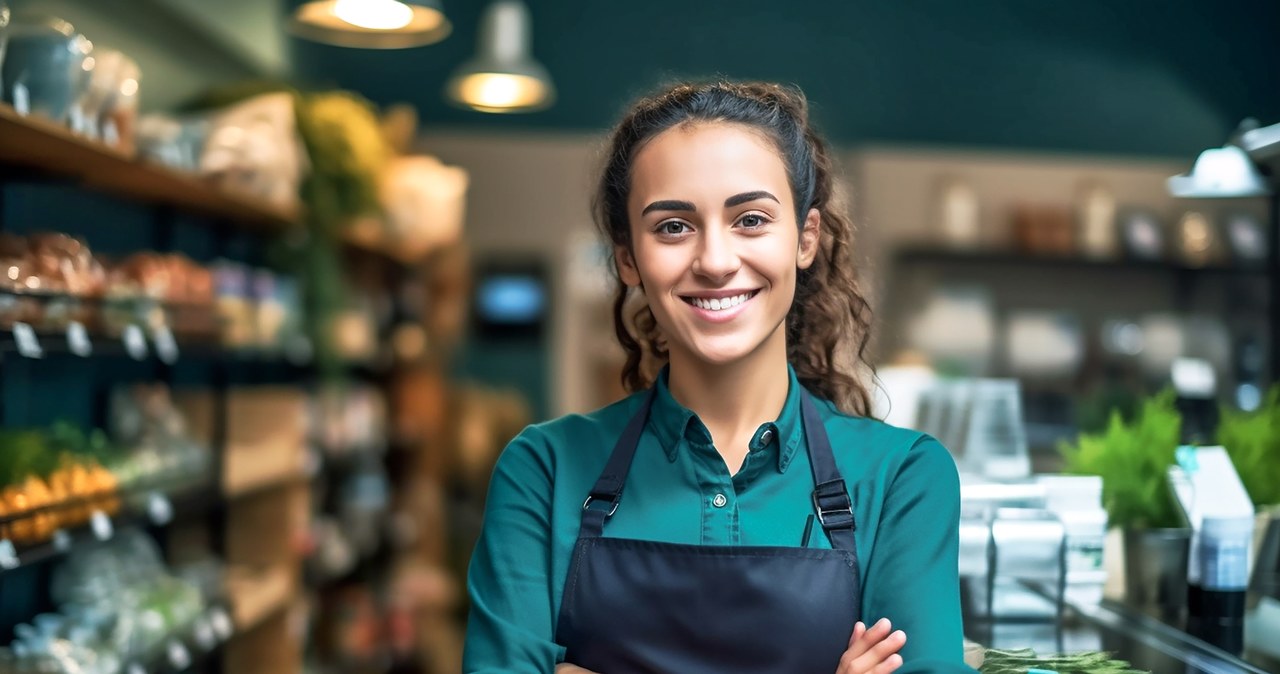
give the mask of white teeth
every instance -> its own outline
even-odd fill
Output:
[[[752,293],[747,293],[741,295],[724,298],[714,298],[710,299],[700,298],[690,298],[691,303],[701,309],[713,311],[720,311],[735,307],[750,299]]]

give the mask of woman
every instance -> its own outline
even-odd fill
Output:
[[[509,444],[496,468],[467,584],[472,602],[464,660],[466,672],[672,672],[884,673],[894,671],[964,671],[957,571],[959,497],[956,467],[945,449],[929,437],[869,419],[864,357],[870,312],[858,289],[850,256],[852,223],[834,202],[832,165],[826,146],[809,125],[802,93],[771,84],[678,85],[635,106],[615,130],[595,204],[598,225],[613,244],[620,283],[614,307],[615,331],[628,356],[623,379],[634,395],[585,416],[572,415],[528,428]],[[653,382],[644,376],[643,361],[666,361]],[[637,316],[628,317],[629,297],[638,293],[644,303]]]

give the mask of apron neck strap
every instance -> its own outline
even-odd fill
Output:
[[[830,442],[817,409],[807,392],[801,391],[801,405],[806,441],[815,487],[811,498],[818,518],[835,549],[855,550],[854,533],[856,526],[846,485],[836,466]],[[603,471],[584,502],[579,537],[592,538],[602,536],[604,524],[617,510],[624,484],[649,416],[657,390],[656,386],[650,388],[639,409],[631,418],[617,442]]]

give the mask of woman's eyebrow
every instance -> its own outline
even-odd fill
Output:
[[[781,204],[777,197],[767,191],[757,190],[743,193],[732,196],[726,199],[724,203],[724,208],[731,208],[742,204],[761,199],[769,199]]]
[[[696,212],[696,207],[692,202],[676,200],[661,200],[650,203],[642,210],[642,216],[651,212],[660,210],[665,211],[675,211]]]

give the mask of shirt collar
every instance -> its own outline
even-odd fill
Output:
[[[694,412],[683,406],[671,395],[668,386],[668,366],[662,369],[654,384],[656,392],[650,417],[649,427],[659,439],[668,458],[672,463],[677,459],[682,439],[701,445],[710,445],[712,440],[709,431]],[[803,389],[792,367],[788,364],[789,387],[784,405],[777,419],[760,425],[750,441],[750,452],[777,451],[779,472],[785,472],[802,444],[804,437],[800,402]]]

